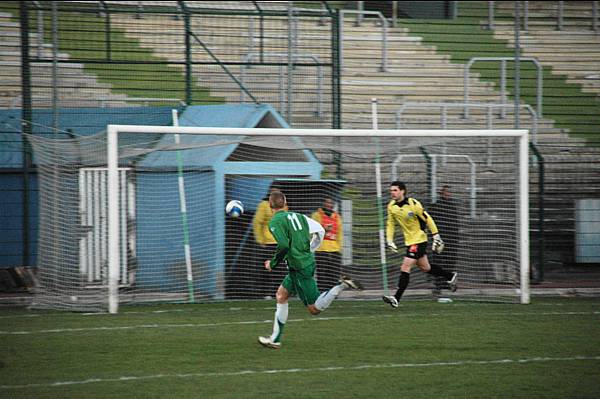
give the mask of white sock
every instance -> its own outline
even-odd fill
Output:
[[[273,333],[270,338],[274,342],[279,342],[283,331],[283,328],[287,320],[288,316],[288,303],[281,304],[277,303],[274,321],[273,329]]]
[[[315,302],[315,307],[321,311],[325,310],[333,301],[339,294],[342,291],[348,287],[343,283],[333,287],[329,290],[324,292],[319,296]]]

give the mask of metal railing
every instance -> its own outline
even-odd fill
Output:
[[[426,158],[431,158],[431,164],[429,180],[431,182],[430,187],[430,199],[432,203],[437,203],[437,197],[438,188],[437,177],[437,173],[438,157],[442,157],[445,161],[446,158],[464,159],[469,163],[470,183],[469,192],[470,190],[470,217],[475,220],[476,210],[477,189],[476,184],[476,165],[470,156],[466,155],[442,154],[431,154],[427,153],[427,157],[423,154],[401,154],[396,157],[392,164],[392,168],[391,172],[393,181],[397,180],[397,169],[402,160],[406,158],[421,158],[425,157],[427,162],[430,161]]]
[[[400,109],[396,112],[395,123],[396,129],[402,129],[402,114],[406,108],[424,108],[428,109],[436,107],[441,109],[440,121],[442,129],[447,129],[447,112],[448,108],[464,108],[467,106],[475,108],[486,108],[486,128],[489,130],[493,129],[493,108],[508,107],[513,108],[513,105],[504,104],[482,103],[452,103],[442,102],[438,103],[432,102],[424,102],[420,103],[408,102],[400,106]],[[538,117],[532,107],[526,103],[519,106],[524,109],[530,114],[532,127],[530,131],[531,137],[530,143],[537,144]],[[488,167],[492,165],[492,137],[489,137],[487,145],[487,162]]]
[[[97,101],[100,107],[105,108],[110,103],[140,102],[145,106],[149,105],[149,103],[176,103],[183,107],[188,105],[185,101],[177,98],[164,98],[142,97],[127,97],[121,98],[101,97],[97,97],[92,100],[84,100],[87,102]],[[13,98],[10,102],[9,108],[12,109],[20,108],[22,100],[21,96]],[[39,102],[40,101],[47,100],[47,98],[42,96],[34,96],[33,99]]]
[[[470,90],[469,77],[470,69],[473,64],[478,61],[483,61],[487,62],[492,61],[501,61],[500,70],[501,73],[500,78],[500,94],[501,104],[503,105],[507,104],[506,73],[506,65],[507,61],[514,61],[516,57],[471,57],[464,68],[464,94],[463,99],[465,104],[469,103],[469,88]],[[541,118],[543,115],[543,68],[539,61],[533,57],[520,57],[520,61],[531,62],[535,65],[537,70],[536,81],[536,115]],[[464,111],[465,118],[469,118],[469,109],[467,106]],[[501,108],[501,118],[505,117],[505,108]]]
[[[402,127],[402,113],[409,108],[431,108],[436,107],[441,109],[440,122],[443,130],[447,128],[447,112],[448,108],[463,108],[467,107],[476,108],[487,108],[486,119],[486,129],[492,129],[493,127],[492,109],[501,107],[512,109],[514,107],[510,104],[484,103],[465,103],[443,102],[406,102],[400,106],[400,109],[396,113],[395,125],[397,130]],[[532,119],[531,134],[531,141],[537,144],[538,117],[536,113],[530,105],[526,104],[521,104],[520,107],[526,110],[530,115]]]
[[[103,98],[98,98],[101,107],[106,107],[106,104],[112,102],[139,102],[146,106],[150,103],[171,102],[179,104],[183,107],[187,106],[186,102],[180,99],[174,98],[163,98],[141,97],[128,97],[123,99]]]
[[[344,21],[344,16],[347,14],[364,14],[377,16],[381,22],[382,34],[382,45],[381,66],[380,70],[383,72],[387,72],[388,62],[387,56],[388,42],[388,20],[378,11],[345,10],[340,10],[339,29],[339,35],[340,39],[339,48],[339,52],[340,68],[343,68],[344,60],[343,51],[344,45],[344,27],[343,29]]]
[[[562,31],[564,27],[564,1],[557,1],[556,16],[556,30]],[[597,33],[598,29],[598,1],[591,1],[591,22],[590,29]],[[523,16],[522,20],[520,22],[524,30],[529,30],[529,2],[527,1],[522,2]],[[494,30],[494,1],[488,1],[488,22],[487,26],[489,30]]]
[[[318,56],[310,54],[299,54],[297,53],[292,55],[292,60],[303,59],[309,59],[315,62],[317,69],[317,97],[315,115],[319,117],[322,117],[323,101],[323,77],[324,79],[323,67]],[[288,53],[275,53],[269,52],[267,53],[251,53],[247,54],[242,58],[242,62],[249,63],[255,58],[272,57],[284,59],[288,59]],[[283,84],[284,78],[284,65],[280,65],[278,74],[279,78],[279,110],[283,111],[285,102],[284,95],[285,89]],[[245,81],[245,70],[249,68],[249,65],[240,65],[240,82],[244,87]],[[240,90],[240,101],[241,103],[245,102],[244,90]],[[292,100],[292,93],[288,91],[288,102]]]

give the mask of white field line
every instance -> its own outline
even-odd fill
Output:
[[[256,320],[213,323],[188,323],[176,324],[170,323],[162,324],[158,323],[120,326],[108,326],[52,329],[32,330],[10,331],[0,330],[0,335],[21,335],[42,334],[97,331],[113,331],[124,330],[170,328],[191,328],[214,327],[237,325],[244,325],[272,323],[273,319],[266,320]],[[289,319],[287,323],[302,322],[339,320],[372,319],[399,317],[442,317],[446,316],[455,317],[458,315],[451,313],[412,313],[390,314],[392,313],[367,316],[349,316],[327,317],[319,317],[295,319]],[[543,316],[581,316],[600,315],[600,311],[592,311],[590,312],[504,312],[487,313],[483,316],[491,316],[495,317],[500,316],[526,316],[530,317]]]
[[[204,314],[208,312],[223,312],[227,311],[236,312],[242,311],[246,312],[253,311],[274,310],[274,306],[266,306],[264,307],[240,307],[218,308],[207,309],[203,307],[201,310],[191,307],[188,309],[179,309],[140,311],[119,311],[120,315],[134,314],[143,315],[181,313],[191,313],[198,312]],[[65,312],[63,313],[45,314],[41,313],[23,314],[10,315],[0,316],[0,319],[26,318],[49,317],[67,317],[71,316],[75,317],[86,316],[98,316],[115,317],[105,312],[82,313],[74,312]],[[569,306],[568,304],[556,303],[542,303],[535,306],[547,306],[558,307]],[[344,309],[356,308],[365,309],[365,305],[343,305]],[[471,304],[459,303],[452,303],[452,308],[465,307],[471,306]],[[364,302],[382,302],[378,299],[376,300],[361,300]]]
[[[468,360],[464,361],[417,363],[363,364],[351,366],[336,366],[309,368],[274,369],[266,370],[250,370],[215,372],[175,374],[159,374],[140,376],[123,376],[111,378],[89,378],[84,380],[60,381],[14,385],[0,385],[0,389],[22,389],[31,388],[62,387],[72,385],[81,385],[95,383],[105,383],[147,380],[171,378],[210,378],[261,375],[267,375],[297,373],[305,373],[368,370],[377,369],[410,368],[445,367],[495,365],[506,365],[551,362],[596,361],[600,360],[600,356],[573,356],[571,357],[541,357],[513,359]]]

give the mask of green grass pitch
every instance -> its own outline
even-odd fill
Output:
[[[312,398],[354,397],[403,398],[600,398],[600,300],[596,298],[534,298],[531,305],[478,303],[458,301],[448,304],[410,300],[393,309],[379,301],[338,301],[318,317],[310,316],[299,301],[292,301],[281,350],[264,349],[257,342],[257,336],[270,334],[274,311],[274,301],[242,301],[205,304],[122,307],[117,315],[52,312],[5,308],[0,309],[0,398],[264,398],[279,397]]]

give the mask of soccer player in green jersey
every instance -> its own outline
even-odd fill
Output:
[[[287,263],[288,273],[277,290],[276,295],[277,304],[272,335],[267,337],[262,336],[258,338],[260,345],[278,350],[281,346],[281,338],[284,326],[288,317],[288,300],[290,296],[296,295],[300,298],[311,314],[316,315],[327,308],[338,295],[346,288],[361,289],[361,284],[344,275],[340,277],[339,284],[320,294],[314,277],[316,265],[313,252],[317,249],[324,236],[324,231],[321,225],[304,215],[287,211],[286,196],[281,192],[272,192],[269,197],[269,202],[274,214],[269,224],[269,228],[277,243],[276,249],[272,258],[264,262],[265,268],[269,271],[278,266]]]

